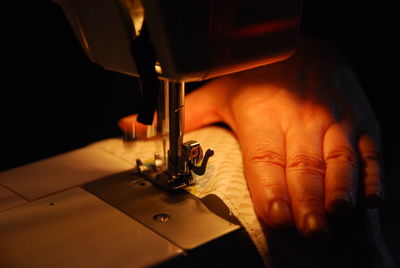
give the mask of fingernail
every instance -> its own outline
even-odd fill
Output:
[[[279,201],[274,201],[271,205],[269,211],[269,221],[273,228],[274,227],[279,228],[290,227],[293,225],[293,221],[290,208],[289,207],[287,203],[281,200],[277,200]]]
[[[355,206],[354,197],[350,194],[338,194],[337,196],[332,198],[330,204],[329,212],[334,215],[337,216],[343,216],[347,215],[353,211]]]
[[[314,239],[321,241],[328,241],[331,237],[331,233],[326,220],[325,216],[320,214],[314,213],[310,213],[305,216],[304,221],[304,232],[305,236]]]

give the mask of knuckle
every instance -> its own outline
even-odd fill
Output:
[[[315,155],[307,154],[300,154],[288,159],[286,169],[288,173],[292,172],[301,173],[309,173],[323,176],[325,173],[325,163],[322,159],[321,157]]]
[[[358,158],[355,151],[350,148],[344,147],[341,148],[337,148],[333,150],[326,153],[325,156],[325,161],[327,164],[331,162],[339,162],[349,164],[355,167],[359,167]]]
[[[263,183],[262,186],[264,190],[264,196],[267,201],[272,201],[278,199],[286,199],[287,197],[287,191],[283,185],[279,183],[275,183],[269,182],[271,183]]]
[[[364,162],[382,162],[382,157],[379,155],[375,153],[367,153],[362,156]]]
[[[361,152],[361,156],[363,160],[363,161],[367,161],[382,162],[383,157],[381,152],[377,150],[372,149],[368,149]]]
[[[285,166],[285,160],[283,156],[279,153],[273,150],[265,149],[266,148],[261,148],[254,151],[252,156],[250,160],[253,163],[257,164],[261,164],[272,165],[284,168]]]
[[[382,151],[382,142],[380,134],[374,133],[370,133],[361,135],[358,146],[359,146],[359,154],[363,161],[373,161],[382,162],[383,158]]]
[[[308,193],[304,193],[298,197],[295,201],[297,206],[302,208],[315,207],[321,207],[323,203],[322,197],[319,195],[307,192]]]

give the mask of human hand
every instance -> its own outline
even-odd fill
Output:
[[[298,52],[289,60],[264,67],[216,79],[188,95],[185,101],[185,131],[189,131],[217,122],[223,122],[228,124],[239,140],[243,158],[244,172],[252,197],[256,213],[271,227],[286,227],[294,225],[305,236],[323,235],[329,233],[327,214],[341,216],[351,212],[360,198],[367,206],[377,207],[383,196],[380,136],[378,123],[358,82],[351,70],[338,60],[336,51],[323,44],[311,42],[301,45]],[[120,120],[120,125],[123,129],[133,117]]]

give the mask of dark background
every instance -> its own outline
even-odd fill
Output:
[[[82,50],[62,12],[57,6],[49,1],[39,0],[7,4],[2,7],[3,23],[2,31],[3,55],[3,65],[0,104],[0,171],[65,152],[98,140],[121,135],[116,122],[123,116],[135,113],[138,101],[138,81],[134,78],[104,70],[99,66],[90,62]],[[395,3],[390,5],[375,1],[330,1],[304,0],[302,31],[339,44],[352,64],[368,96],[382,127],[386,170],[387,197],[382,210],[382,222],[387,242],[398,264],[400,253],[399,215],[400,207],[398,197],[400,180],[395,168],[400,159],[397,154],[399,147],[398,135],[399,113],[400,106],[397,98],[399,67],[399,30],[395,22],[400,14]]]

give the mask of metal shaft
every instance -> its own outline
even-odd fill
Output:
[[[184,100],[185,86],[184,82],[170,82],[169,93],[169,129],[170,127],[169,136],[170,146],[168,166],[168,170],[174,175],[180,175],[184,173],[184,164],[182,160],[182,145],[183,141],[184,119]]]
[[[169,80],[164,79],[160,79],[160,87],[157,104],[157,134],[162,137],[163,148],[162,155],[162,162],[167,168],[167,160],[168,158],[167,153],[168,152],[169,132]]]

